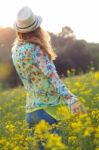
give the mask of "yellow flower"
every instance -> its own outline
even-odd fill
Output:
[[[49,131],[51,128],[51,127],[46,121],[42,120],[35,126],[35,133],[38,134],[42,134]]]
[[[81,86],[80,82],[75,82],[74,85],[78,88],[82,87]]]
[[[84,132],[83,136],[85,137],[90,136],[90,135],[94,130],[94,128],[93,127],[90,127],[86,128],[86,130]]]
[[[0,138],[0,145],[5,145],[7,141],[6,138],[2,138],[1,140]]]
[[[12,150],[20,150],[20,148],[21,147],[17,146]]]
[[[15,126],[12,124],[8,124],[4,127],[10,132],[14,132],[15,130]]]
[[[82,125],[83,124],[79,121],[77,122],[72,122],[71,125],[72,128],[77,130],[81,129]]]
[[[63,143],[62,142],[62,138],[56,134],[50,134],[48,140],[47,138],[47,142],[45,146],[46,149],[57,150],[66,150],[67,149]]]
[[[63,120],[71,118],[70,117],[70,113],[67,107],[65,106],[60,106],[57,110],[56,115],[57,113],[57,117],[58,115],[60,119]]]
[[[77,142],[77,137],[75,136],[71,136],[68,138],[68,142],[71,142],[72,144]]]
[[[99,125],[96,129],[95,127],[95,138],[98,139],[99,139]]]
[[[84,135],[84,137],[90,136],[90,132],[87,130],[85,130]]]
[[[96,80],[99,80],[99,72],[96,72],[94,75]]]

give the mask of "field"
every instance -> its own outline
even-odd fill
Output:
[[[34,136],[29,136],[31,132],[31,130],[27,128],[26,120],[25,119],[25,98],[26,94],[23,88],[24,87],[19,86],[19,87],[13,89],[3,90],[0,91],[0,150],[38,150],[40,144],[46,150],[99,150],[99,72],[89,72],[88,74],[74,77],[64,78],[63,80],[64,82],[71,91],[78,96],[79,100],[85,105],[87,112],[87,114],[82,114],[78,115],[74,114],[70,114],[69,110],[67,108],[61,107],[58,112],[61,116],[63,119],[59,124],[52,126],[42,120],[39,124],[36,125],[34,129]],[[51,128],[56,128],[60,131],[61,135],[61,136],[55,133],[51,133]]]

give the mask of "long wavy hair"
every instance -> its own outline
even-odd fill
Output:
[[[48,54],[49,59],[54,60],[55,60],[57,56],[52,47],[50,41],[50,37],[47,31],[45,31],[40,27],[39,26],[36,30],[26,33],[16,32],[17,38],[16,36],[15,44],[22,44],[27,42],[35,44],[40,46],[40,48]]]

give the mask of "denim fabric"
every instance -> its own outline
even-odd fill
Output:
[[[45,110],[41,109],[30,113],[26,113],[26,116],[27,122],[29,126],[30,129],[32,127],[40,121],[43,120],[47,121],[50,125],[54,123],[57,123],[58,121],[48,114]]]
[[[34,134],[34,129],[31,127],[34,127],[39,121],[44,120],[46,121],[51,125],[55,123],[58,123],[58,120],[55,119],[46,112],[45,110],[41,109],[40,110],[36,110],[36,111],[30,113],[26,113],[26,118],[28,125],[29,128],[32,128],[32,130],[30,134],[30,136],[33,136]],[[58,129],[54,128],[49,132],[54,133],[55,133],[59,135],[60,137],[62,134]],[[41,142],[40,141],[38,142],[39,146],[39,150],[45,150]]]
[[[31,131],[30,136],[32,136],[34,135],[34,129],[33,128],[39,121],[44,120],[46,121],[51,125],[55,123],[58,123],[58,120],[55,119],[46,112],[45,110],[41,109],[30,113],[26,113],[26,119],[28,124],[28,128],[33,130]],[[61,135],[60,131],[55,128],[54,128],[49,132],[54,133],[58,133],[56,134]]]

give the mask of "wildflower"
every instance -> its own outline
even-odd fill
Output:
[[[80,121],[76,122],[72,122],[71,124],[71,126],[73,129],[80,130],[82,126],[82,125]]]
[[[78,88],[82,87],[81,86],[80,82],[75,82],[74,85]]]
[[[68,138],[68,142],[74,144],[77,142],[77,137],[75,136],[71,136],[69,137]]]
[[[94,75],[96,80],[99,80],[99,72],[96,72]]]
[[[21,147],[17,146],[16,147],[15,146],[13,150],[20,150],[20,148]]]
[[[91,134],[94,130],[94,128],[93,127],[89,127],[85,129],[84,134],[83,136],[86,137],[90,136]]]
[[[62,138],[56,134],[50,134],[48,140],[47,138],[47,142],[45,146],[46,149],[59,150],[66,150],[66,146],[62,143]]]
[[[56,114],[57,112],[57,117],[58,115],[61,120],[69,119],[70,117],[70,113],[68,109],[65,107],[67,106],[63,107],[65,106],[60,106],[57,110]]]
[[[8,124],[4,127],[10,132],[14,132],[15,130],[15,126],[12,124]]]
[[[35,132],[36,134],[40,134],[48,132],[50,129],[51,131],[51,127],[46,121],[42,120],[35,126]]]

